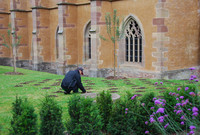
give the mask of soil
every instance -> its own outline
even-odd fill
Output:
[[[55,82],[55,83],[50,86],[60,86],[60,82]]]
[[[13,87],[23,87],[23,85],[16,85]]]
[[[49,95],[49,97],[59,97],[56,95]]]
[[[117,90],[119,88],[111,88],[108,90]]]
[[[21,83],[19,84],[28,84],[32,82],[35,82],[33,81],[30,81]]]
[[[158,87],[160,88],[155,88],[158,89],[168,89],[164,87]]]
[[[142,96],[142,94],[136,94],[134,95],[141,96]]]
[[[157,96],[157,98],[164,98],[164,96]]]
[[[113,80],[126,79],[128,78],[121,76],[114,76],[116,77],[112,76],[109,76],[104,79]]]
[[[44,80],[43,81],[43,82],[51,80],[52,79],[46,79]]]
[[[50,89],[50,87],[43,87],[45,88],[41,88],[44,89]]]
[[[38,82],[41,83],[46,83],[44,82]]]
[[[34,86],[39,86],[41,84],[34,84]]]
[[[159,93],[164,93],[166,91],[159,91]]]
[[[111,93],[115,93],[119,91],[111,91]]]
[[[88,83],[88,85],[95,85],[95,83]]]
[[[5,73],[5,75],[25,75],[23,73],[17,72],[9,72]]]
[[[142,90],[138,90],[140,91],[135,91],[138,92],[146,92]]]
[[[55,91],[57,92],[52,92],[55,93],[64,93],[64,91]]]
[[[135,88],[138,89],[147,89],[144,87],[138,87],[140,88]]]

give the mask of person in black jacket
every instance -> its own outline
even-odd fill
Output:
[[[86,91],[81,82],[81,75],[83,75],[83,68],[79,67],[77,69],[73,71],[69,71],[65,76],[63,80],[62,79],[61,87],[65,92],[63,93],[67,94],[71,94],[70,93],[72,89],[74,93],[77,93],[78,92],[78,88],[80,88],[84,94],[85,92],[86,94]]]

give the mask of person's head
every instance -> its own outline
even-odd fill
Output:
[[[82,67],[78,67],[77,69],[81,75],[85,75],[83,73],[83,68]]]

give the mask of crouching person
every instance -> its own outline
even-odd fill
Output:
[[[74,93],[77,93],[78,92],[78,88],[80,88],[84,94],[85,92],[86,94],[86,91],[82,84],[81,79],[81,75],[83,75],[83,68],[79,67],[76,70],[67,72],[67,73],[62,81],[61,86],[61,88],[65,91],[64,94],[70,94],[70,93],[72,89]]]

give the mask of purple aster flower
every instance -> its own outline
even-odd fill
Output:
[[[128,111],[128,108],[125,108],[126,111]]]
[[[163,127],[166,128],[169,126],[169,123],[168,123]]]
[[[161,100],[165,103],[166,103],[166,100],[164,99]]]
[[[176,93],[172,93],[172,95],[176,95]]]
[[[162,116],[161,115],[158,119],[159,122],[162,123],[164,122],[164,117]]]
[[[183,114],[180,119],[182,120],[186,118],[185,117]]]
[[[179,100],[179,98],[176,98],[176,100]]]
[[[152,110],[155,108],[153,107],[149,108]]]
[[[174,110],[174,112],[177,112],[177,110]]]
[[[173,94],[171,93],[173,92],[169,92],[169,95]]]
[[[179,95],[180,94],[176,94],[177,98]]]
[[[195,70],[197,68],[193,67],[188,68],[191,70]]]
[[[164,82],[160,82],[161,86],[163,83]]]
[[[178,114],[179,114],[183,112],[182,110],[179,110],[175,113]]]
[[[186,110],[191,111],[190,107],[189,109]]]
[[[197,129],[195,128],[197,127],[193,126],[188,127],[191,129],[189,130]]]
[[[155,122],[154,118],[152,116],[149,121],[152,123]]]
[[[190,131],[189,134],[191,134],[191,135],[195,133],[194,131]]]
[[[163,108],[166,104],[164,103],[162,104]]]
[[[184,125],[184,121],[183,121],[179,124]]]
[[[149,131],[145,131],[145,134],[149,134]]]
[[[189,80],[194,80],[194,78],[190,78]]]
[[[153,100],[154,101],[158,98],[154,97]]]
[[[195,112],[191,115],[196,116],[198,115],[198,112]]]
[[[150,115],[150,117],[154,117],[154,115]]]
[[[156,113],[164,113],[165,108],[159,108]]]
[[[195,82],[198,82],[200,80],[196,79]]]
[[[178,90],[179,92],[181,88],[180,87],[176,89]]]
[[[135,99],[137,95],[134,95],[131,99],[131,100]]]
[[[145,106],[145,103],[140,104],[143,106]]]
[[[196,79],[197,78],[196,75],[191,75],[190,79],[191,78]]]
[[[164,117],[168,117],[167,113],[165,116],[164,114]]]
[[[127,114],[127,111],[125,111],[125,114]]]
[[[155,105],[163,103],[158,100],[156,100],[154,101]]]
[[[155,82],[155,85],[159,84],[157,83],[159,82]]]
[[[189,88],[190,87],[185,87],[185,91],[187,91]]]
[[[193,96],[197,95],[193,92],[188,93],[192,96]]]
[[[185,96],[180,96],[180,99],[183,99],[184,97]]]
[[[145,121],[146,126],[148,123],[148,121]]]
[[[198,112],[198,108],[197,107],[193,107],[192,110],[194,112]]]
[[[180,106],[181,104],[182,103],[177,103],[176,106]]]

